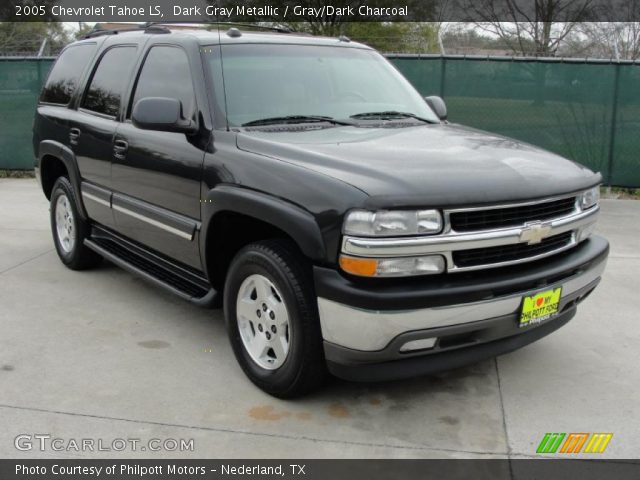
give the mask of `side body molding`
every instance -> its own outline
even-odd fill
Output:
[[[272,196],[249,189],[227,185],[220,185],[210,190],[202,199],[202,232],[209,232],[209,228],[217,213],[224,212],[230,212],[240,214],[266,222],[282,230],[294,239],[304,254],[310,259],[324,263],[326,259],[326,249],[321,231],[313,215],[309,212],[293,204]],[[206,238],[208,234],[200,235],[200,252],[206,252]],[[214,230],[210,230],[212,235],[224,234],[224,232],[216,232],[214,224]],[[203,263],[207,266],[207,259],[203,258]]]
[[[74,152],[62,143],[51,140],[45,140],[40,142],[38,152],[38,157],[37,168],[40,180],[42,186],[41,174],[43,166],[43,159],[47,156],[51,156],[56,158],[63,162],[69,174],[70,180],[74,188],[75,192],[81,193],[81,177],[76,160]],[[80,193],[76,197],[77,208],[82,218],[86,220],[88,217]]]

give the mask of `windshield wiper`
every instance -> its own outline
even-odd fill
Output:
[[[337,125],[353,125],[353,123],[346,121],[338,120],[328,116],[312,115],[288,115],[290,116],[272,117],[252,121],[242,124],[242,127],[281,124],[317,123],[326,122]]]
[[[373,120],[375,119],[388,120],[404,118],[410,118],[418,120],[427,123],[436,123],[432,121],[408,112],[392,111],[382,111],[380,112],[367,112],[351,115],[350,118],[367,120],[369,119]]]

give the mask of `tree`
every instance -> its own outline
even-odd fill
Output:
[[[98,24],[92,24],[84,22],[78,22],[78,28],[74,33],[74,37],[76,40],[82,38],[87,34],[94,30]]]
[[[438,24],[410,22],[351,22],[343,25],[342,32],[352,40],[364,43],[380,51],[390,53],[438,53]]]
[[[328,3],[324,0],[272,0],[268,3],[271,8],[277,8],[281,15],[287,6],[289,7],[288,19],[270,17],[258,18],[249,16],[245,18],[233,17],[232,20],[250,23],[265,23],[273,25],[277,24],[289,27],[295,30],[323,36],[337,36],[345,34],[349,23],[362,22],[364,18],[358,15],[360,6],[372,9],[391,6],[388,0],[334,0]],[[436,20],[437,16],[436,9],[441,0],[402,0],[401,5],[406,7],[416,21]],[[235,8],[238,3],[237,0],[206,0],[210,4],[227,8]],[[241,3],[245,8],[264,7],[264,0],[245,0]],[[366,19],[374,23],[389,22],[396,20],[404,21],[406,18],[376,18],[370,17]],[[294,6],[302,9],[303,14],[294,18],[293,11]],[[343,15],[347,8],[351,8],[355,16]],[[323,7],[330,7],[332,8],[323,10]],[[318,13],[324,11],[324,15]]]
[[[489,51],[495,51],[495,55],[503,55],[508,51],[514,52],[509,48],[504,40],[494,35],[489,35],[485,32],[479,29],[472,23],[461,22],[447,24],[447,28],[442,32],[442,39],[446,53],[457,54],[476,54],[481,53],[485,54]],[[523,40],[527,45],[528,50],[534,44],[529,40]]]
[[[371,29],[378,32],[386,28],[391,29],[390,24],[393,19],[383,19],[369,18],[367,22],[362,22],[362,17],[351,18],[335,14],[331,15],[319,16],[309,14],[304,16],[302,26],[299,21],[296,26],[315,35],[336,36],[346,34],[349,30],[356,31],[354,24],[359,23],[363,24],[367,23],[378,24]],[[407,7],[413,18],[422,20],[427,19],[435,19],[438,0],[403,0],[402,5]],[[385,7],[389,6],[388,0],[334,0],[330,5],[337,8],[351,7],[357,13],[362,5],[373,8],[380,6]],[[295,3],[305,7],[312,7],[319,11],[326,4],[325,0],[302,0]]]
[[[580,25],[573,36],[568,41],[567,51],[569,55],[579,55],[584,57],[635,60],[640,59],[640,22],[588,22]]]
[[[54,22],[0,22],[0,50],[6,54],[15,54],[34,55],[38,53],[44,40],[46,39],[46,53],[57,53],[62,47],[68,43],[69,39],[62,23]]]
[[[594,0],[534,0],[530,3],[525,5],[520,0],[465,0],[474,22],[479,28],[492,35],[499,37],[514,54],[528,56],[543,56],[550,57],[555,56],[562,43],[576,27],[579,22],[587,18]]]

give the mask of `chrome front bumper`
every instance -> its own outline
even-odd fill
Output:
[[[424,339],[430,338],[429,329],[461,325],[516,314],[520,308],[523,296],[562,286],[562,300],[573,296],[598,280],[602,274],[606,263],[606,258],[586,269],[540,288],[523,290],[481,301],[409,310],[373,310],[358,308],[321,297],[317,298],[323,337],[325,342],[342,348],[365,352],[371,352],[383,350],[397,337],[407,332],[425,331]],[[413,335],[411,341],[420,340],[420,335]]]

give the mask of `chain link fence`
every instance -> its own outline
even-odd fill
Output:
[[[465,57],[430,55],[387,55],[423,95],[440,94],[447,103],[450,121],[505,135],[537,145],[576,161],[602,173],[606,184],[627,187],[640,187],[640,63],[585,60],[537,59],[498,57]],[[54,58],[6,57],[0,59],[0,169],[31,169],[33,165],[33,151],[31,143],[31,125],[39,91],[53,62]]]

